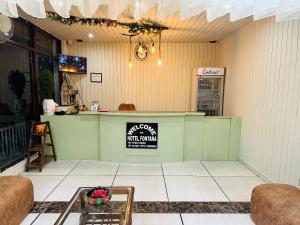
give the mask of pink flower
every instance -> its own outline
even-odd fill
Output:
[[[96,201],[95,200],[95,199],[90,198],[88,201],[89,206],[90,205],[94,205]]]
[[[109,196],[105,196],[104,198],[103,196],[103,201],[105,205],[108,201],[109,203],[110,198],[109,200]]]
[[[92,197],[98,198],[102,198],[106,196],[107,195],[107,191],[104,189],[97,189],[99,190],[95,190],[92,195]]]

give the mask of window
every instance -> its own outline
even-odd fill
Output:
[[[59,48],[60,44],[59,40],[22,19],[14,19],[14,35],[10,40],[0,45],[0,170],[2,170],[10,164],[24,157],[27,152],[27,143],[29,135],[30,125],[32,120],[38,121],[42,112],[41,99],[39,98],[38,81],[39,73],[43,70],[48,70],[53,74],[57,83],[58,79],[57,61],[56,57],[59,53]],[[55,96],[59,96],[58,84],[57,88]]]

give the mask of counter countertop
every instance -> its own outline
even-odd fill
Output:
[[[117,116],[158,116],[181,116],[203,116],[206,114],[202,112],[139,112],[135,111],[129,112],[130,111],[126,111],[102,112],[86,111],[82,111],[78,114],[83,115],[98,115]]]

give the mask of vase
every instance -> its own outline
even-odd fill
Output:
[[[42,103],[43,107],[44,115],[54,115],[55,111],[55,108],[57,105],[54,101],[53,99],[44,99]]]

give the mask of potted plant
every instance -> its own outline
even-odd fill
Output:
[[[44,110],[44,115],[53,115],[55,112],[55,106],[57,105],[52,98],[53,97],[54,89],[54,76],[52,72],[48,70],[45,69],[41,71],[38,78],[39,86],[39,91],[40,99],[42,100],[43,112]]]
[[[23,73],[18,70],[12,70],[9,74],[8,78],[8,82],[10,87],[10,90],[12,90],[16,96],[15,105],[15,112],[18,113],[26,113],[26,101],[22,98],[24,93],[24,89],[26,85],[26,81],[24,73]]]

